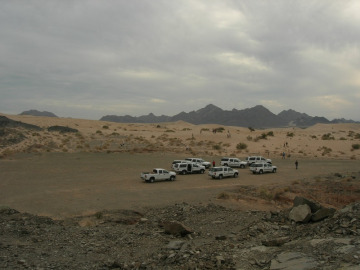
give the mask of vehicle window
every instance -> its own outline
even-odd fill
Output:
[[[167,170],[163,170],[162,173],[168,173],[168,171]]]
[[[228,171],[231,172],[234,170],[231,168],[229,168]]]
[[[221,171],[223,169],[219,168],[214,168],[214,171]]]

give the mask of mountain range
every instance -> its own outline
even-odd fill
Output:
[[[152,113],[143,116],[135,117],[128,115],[123,116],[109,115],[104,116],[99,120],[106,121],[128,123],[155,123],[168,122],[183,121],[194,124],[217,124],[221,125],[260,128],[289,127],[289,126],[308,127],[320,123],[328,124],[335,123],[360,123],[352,120],[340,119],[329,120],[324,117],[313,117],[306,114],[297,112],[291,109],[283,111],[276,115],[262,105],[258,105],[254,107],[241,110],[233,109],[230,111],[222,109],[212,104],[210,104],[205,107],[196,111],[192,111],[188,113],[182,112],[173,116],[165,116],[167,115],[156,116]]]

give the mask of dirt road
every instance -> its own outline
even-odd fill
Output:
[[[212,180],[206,173],[202,175],[178,175],[176,182],[158,182],[151,184],[144,183],[139,177],[142,171],[148,171],[155,167],[170,169],[171,160],[185,158],[175,154],[138,154],[116,153],[111,154],[101,153],[78,153],[74,154],[62,153],[47,153],[45,154],[20,154],[8,159],[0,160],[0,205],[5,205],[21,211],[58,218],[63,218],[68,216],[81,215],[105,209],[132,209],[137,210],[147,206],[163,206],[179,202],[198,203],[206,203],[216,200],[216,195],[223,191],[228,190],[240,185],[267,185],[282,184],[304,179],[312,179],[316,176],[332,173],[345,173],[359,170],[360,161],[354,160],[339,160],[309,159],[299,160],[299,169],[295,170],[294,159],[273,159],[273,164],[278,166],[278,172],[274,174],[256,175],[251,174],[248,169],[239,169],[239,177],[219,180]],[[214,160],[219,164],[219,158]]]

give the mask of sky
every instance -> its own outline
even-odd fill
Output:
[[[41,0],[0,0],[0,113],[17,114],[30,109],[54,112],[57,116],[97,120],[106,115],[127,115],[138,116],[150,114],[172,116],[182,112],[189,112],[213,104],[225,110],[244,109],[262,105],[275,114],[290,109],[313,116],[322,116],[329,119],[342,118],[360,121],[360,0],[354,0],[297,0],[247,0],[88,0]]]

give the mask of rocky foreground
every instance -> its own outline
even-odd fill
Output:
[[[354,203],[339,210],[325,209],[327,213],[314,221],[313,205],[303,198],[296,201],[291,209],[274,212],[248,211],[239,211],[212,204],[206,205],[191,205],[184,203],[160,209],[147,209],[142,213],[127,210],[103,211],[90,216],[59,220],[22,213],[4,206],[0,211],[0,269],[7,269],[348,269],[360,269],[360,203]]]

